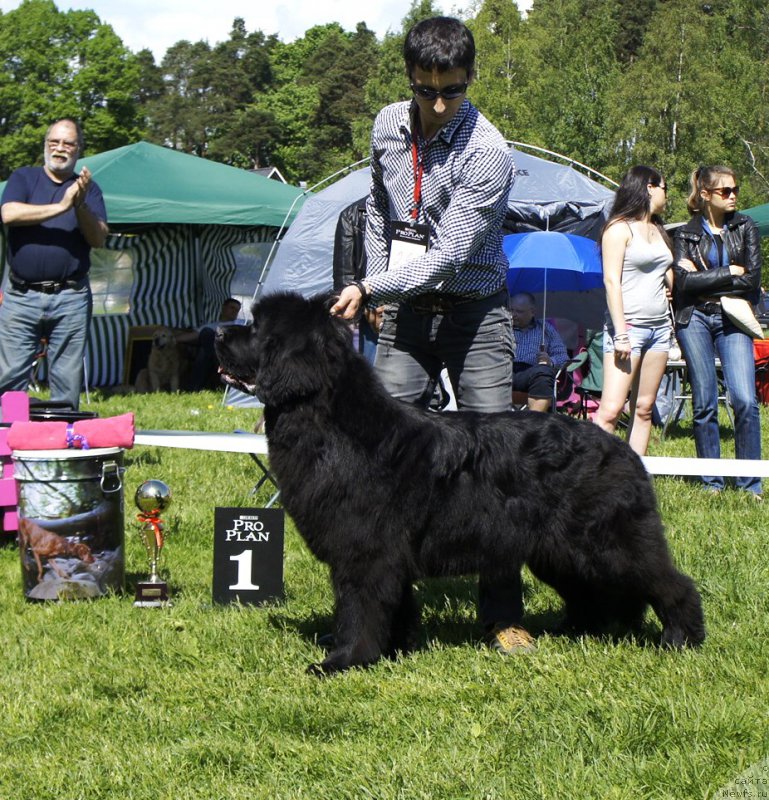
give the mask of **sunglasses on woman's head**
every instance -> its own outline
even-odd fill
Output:
[[[439,90],[430,87],[418,85],[411,83],[410,87],[413,93],[419,98],[431,101],[440,96],[445,100],[451,100],[459,98],[466,93],[468,83],[463,83],[451,85]]]
[[[740,188],[739,186],[727,187],[719,187],[708,190],[717,194],[724,199],[728,199],[732,194],[737,197],[739,193]]]

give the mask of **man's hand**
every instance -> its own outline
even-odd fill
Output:
[[[363,298],[360,290],[355,284],[347,286],[343,289],[336,303],[331,307],[330,311],[331,315],[340,316],[344,319],[351,320],[357,318],[362,305]]]

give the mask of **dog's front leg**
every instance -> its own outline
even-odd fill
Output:
[[[391,592],[361,575],[352,581],[334,582],[336,599],[334,647],[321,663],[309,665],[308,672],[319,676],[328,675],[355,667],[367,667],[380,659],[390,640],[394,606],[388,599]]]

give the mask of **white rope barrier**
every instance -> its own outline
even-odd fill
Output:
[[[268,451],[266,435],[260,434],[238,433],[215,433],[191,431],[165,430],[146,430],[136,432],[134,442],[137,445],[233,452],[261,455],[267,455]]]
[[[268,455],[267,436],[260,434],[236,433],[214,433],[193,431],[157,430],[136,431],[135,445],[168,447],[243,453],[261,455]],[[769,477],[769,460],[707,459],[645,456],[641,459],[648,473],[655,475],[693,476],[714,475],[729,477],[750,476],[765,478]]]
[[[641,457],[645,467],[650,474],[659,475],[698,476],[708,475],[730,477],[748,476],[765,478],[769,476],[769,461],[764,460],[687,458],[659,457],[647,457]]]

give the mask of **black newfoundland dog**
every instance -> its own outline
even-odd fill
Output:
[[[700,598],[692,580],[673,567],[651,484],[640,460],[625,443],[594,425],[551,413],[431,413],[390,398],[365,360],[353,351],[348,324],[329,315],[329,297],[304,298],[295,294],[271,294],[253,306],[254,324],[220,329],[215,346],[223,379],[263,400],[270,464],[281,490],[283,503],[314,555],[329,565],[335,596],[335,645],[322,663],[309,669],[324,674],[373,663],[382,656],[415,647],[419,617],[411,586],[420,577],[478,573],[496,581],[517,574],[525,563],[538,578],[552,586],[565,601],[566,625],[573,631],[597,632],[617,623],[625,629],[639,624],[649,603],[662,623],[662,644],[677,647],[700,644],[706,637]]]

